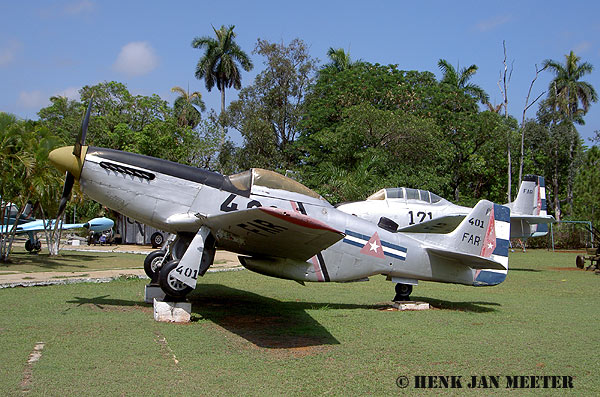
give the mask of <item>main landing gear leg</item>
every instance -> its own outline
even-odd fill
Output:
[[[197,276],[203,276],[207,270],[213,263],[216,250],[215,246],[216,242],[208,227],[202,226],[192,240],[182,257],[168,262],[161,268],[158,281],[161,288],[167,296],[175,300],[181,300],[196,287]]]

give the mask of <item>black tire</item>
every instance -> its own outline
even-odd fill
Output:
[[[33,244],[35,250],[37,251],[41,251],[41,245],[42,245],[40,240],[37,240],[34,244],[34,246]]]
[[[186,285],[173,277],[172,274],[175,270],[179,264],[179,260],[171,260],[163,265],[159,273],[159,285],[166,295],[173,298],[180,299],[184,298],[187,294],[194,289]]]
[[[577,268],[582,269],[584,268],[585,264],[585,260],[583,256],[579,255],[576,258],[576,264]]]
[[[160,250],[158,251],[154,251],[147,255],[144,261],[144,269],[146,274],[150,279],[154,280],[158,280],[159,265],[163,265],[170,259],[163,260],[165,252]]]
[[[164,237],[163,234],[157,231],[158,232],[153,233],[150,238],[151,244],[153,248],[160,248],[162,245],[164,241]]]
[[[397,283],[395,287],[396,296],[395,296],[393,300],[396,301],[408,301],[411,293],[412,293],[413,286],[408,284]]]
[[[25,248],[28,252],[32,252],[34,248],[31,240],[27,240],[25,243]]]

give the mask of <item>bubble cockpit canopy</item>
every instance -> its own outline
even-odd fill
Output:
[[[416,200],[427,203],[436,203],[442,200],[440,196],[425,190],[400,187],[398,188],[387,188],[379,190],[367,198],[367,200]]]
[[[281,194],[283,192],[288,192],[300,194],[321,201],[325,201],[321,196],[312,190],[298,182],[290,178],[273,171],[258,168],[255,168],[227,177],[233,186],[242,191],[248,191],[254,193],[264,192],[275,189]]]

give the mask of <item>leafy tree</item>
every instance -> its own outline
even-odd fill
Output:
[[[198,62],[196,68],[195,75],[198,80],[204,79],[207,90],[210,92],[215,85],[221,93],[221,115],[225,110],[225,89],[233,87],[239,90],[241,87],[241,74],[239,66],[246,71],[250,71],[253,66],[251,61],[247,54],[242,50],[234,40],[236,35],[233,31],[234,25],[228,27],[222,26],[218,30],[213,27],[216,39],[208,36],[197,37],[192,40],[192,47],[206,50]]]
[[[217,150],[216,145],[206,143],[214,140],[214,131],[208,132],[213,122],[197,125],[198,131],[194,131],[188,124],[182,125],[178,114],[166,102],[156,95],[149,96],[133,95],[129,92],[124,84],[116,82],[105,82],[92,86],[84,86],[80,92],[83,102],[68,101],[62,98],[56,98],[49,107],[41,109],[39,113],[41,123],[51,131],[61,135],[64,142],[71,144],[75,141],[86,108],[85,104],[93,94],[92,116],[90,120],[86,142],[88,144],[138,153],[194,165],[206,165],[204,157],[209,155],[201,151]]]
[[[194,130],[187,124],[182,125],[176,111],[157,95],[148,96],[132,95],[123,84],[116,82],[106,82],[91,86],[81,88],[80,95],[84,102],[71,101],[64,98],[54,98],[50,106],[39,111],[40,123],[50,131],[59,135],[62,142],[66,144],[74,144],[89,98],[94,95],[91,117],[87,135],[86,144],[128,151],[161,158],[190,165],[208,168],[215,168],[216,156],[222,131],[212,119],[205,121],[200,120]],[[76,203],[78,213],[96,216],[100,206],[88,200]],[[67,212],[75,211],[75,204],[72,199],[67,208]],[[60,193],[62,181],[56,191]]]
[[[292,146],[299,132],[299,125],[304,109],[304,101],[316,70],[316,60],[310,57],[305,43],[298,39],[292,40],[289,45],[273,43],[259,39],[253,52],[264,57],[265,69],[255,77],[254,84],[241,90],[238,100],[233,102],[228,108],[227,124],[239,130],[245,140],[241,153],[242,166],[257,166],[285,170],[293,165],[297,156]]]
[[[583,162],[575,179],[574,189],[573,216],[580,220],[591,220],[596,229],[600,229],[600,147],[594,146],[586,151]]]
[[[180,127],[187,125],[193,129],[198,125],[201,119],[201,111],[205,111],[206,107],[202,99],[201,93],[197,91],[190,93],[188,88],[187,92],[182,87],[176,86],[170,90],[179,94],[179,97],[175,100],[174,105],[175,116],[176,116]]]
[[[455,88],[460,89],[477,99],[483,104],[489,102],[489,97],[481,87],[475,84],[469,82],[479,68],[474,64],[468,67],[463,68],[458,71],[447,61],[441,58],[438,62],[438,66],[443,73],[441,81],[442,84],[448,84]]]
[[[537,120],[530,120],[525,123],[525,146],[524,168],[530,173],[546,176],[546,185],[547,201],[549,209],[554,212],[555,219],[559,220],[563,217],[562,203],[567,203],[569,174],[576,169],[578,161],[573,161],[571,157],[578,158],[581,151],[581,142],[578,138],[577,132],[569,122],[559,122],[555,119],[558,115],[542,103],[537,115]],[[573,142],[577,143],[575,154],[571,154]]]
[[[348,186],[341,191],[330,183],[335,183],[335,174],[350,184],[352,177],[359,181],[364,170],[370,170],[373,184],[361,183],[371,189],[393,186],[403,186],[425,188],[465,204],[471,204],[480,197],[502,201],[501,183],[506,183],[506,178],[500,178],[502,167],[506,168],[505,150],[507,137],[512,137],[516,124],[513,119],[506,120],[498,114],[479,111],[475,98],[456,85],[440,82],[429,72],[402,71],[395,65],[382,66],[361,62],[342,72],[329,67],[322,68],[308,98],[298,146],[303,152],[301,174],[307,184],[336,199],[343,200],[365,198],[352,196],[357,192]],[[388,132],[392,138],[383,145],[377,145],[372,138]],[[382,162],[385,166],[373,167],[372,159]]]
[[[59,145],[59,140],[46,128],[34,122],[17,120],[14,116],[0,113],[0,151],[2,155],[0,194],[3,200],[2,211],[2,222],[5,226],[6,203],[13,202],[19,206],[20,215],[28,202],[33,202],[37,208],[42,210],[55,209],[57,205],[62,179],[54,167],[50,167],[47,160],[49,152]],[[10,253],[16,227],[16,223],[10,235],[4,234],[0,246],[0,261],[7,261]]]
[[[363,199],[380,188],[392,186],[417,186],[438,190],[441,181],[436,175],[442,161],[438,161],[443,155],[440,131],[432,120],[425,120],[402,111],[380,110],[369,104],[361,104],[350,107],[343,111],[342,120],[333,127],[318,132],[312,135],[310,145],[315,148],[309,151],[301,171],[302,179],[325,197],[335,202]]]

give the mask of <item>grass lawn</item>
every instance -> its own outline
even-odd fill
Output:
[[[309,284],[302,286],[291,281],[268,278],[248,271],[207,274],[191,296],[194,322],[182,325],[153,322],[152,307],[143,303],[144,280],[122,279],[107,284],[81,284],[0,290],[0,394],[21,396],[26,389],[29,395],[311,395],[396,395],[401,393],[436,392],[412,387],[417,375],[461,375],[465,384],[472,375],[572,375],[576,395],[599,395],[600,381],[597,375],[600,316],[597,303],[600,276],[574,269],[574,253],[553,253],[532,250],[526,253],[511,253],[508,279],[498,287],[480,288],[424,282],[414,289],[413,298],[431,303],[436,309],[419,312],[402,312],[383,310],[393,295],[393,284],[378,276],[368,282],[345,284]],[[38,342],[44,342],[39,362],[26,363]],[[403,391],[396,386],[398,376],[407,376],[411,384]],[[514,393],[501,382],[500,393]],[[557,395],[565,390],[547,391]],[[486,390],[475,390],[481,396]],[[454,395],[458,390],[445,390]]]

